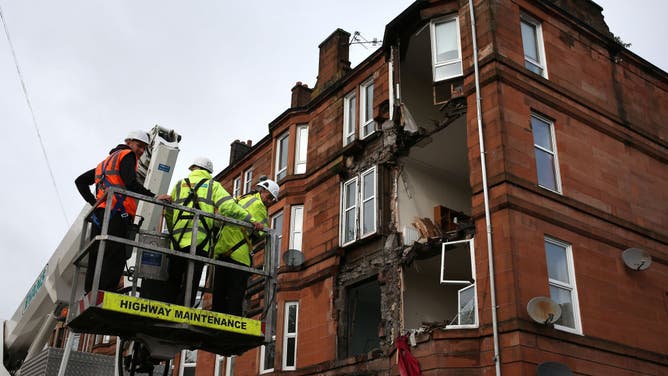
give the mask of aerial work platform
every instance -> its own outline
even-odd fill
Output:
[[[95,300],[90,293],[79,301],[68,326],[77,332],[84,333],[103,333],[133,340],[137,335],[158,338],[165,342],[182,344],[185,348],[197,348],[210,352],[227,356],[239,354],[263,344],[264,340],[263,325],[258,320],[171,304],[98,290]]]

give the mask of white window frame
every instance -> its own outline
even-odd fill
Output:
[[[308,144],[308,124],[301,124],[296,127],[295,157],[294,170],[294,174],[304,174],[306,171],[307,156]]]
[[[217,376],[224,376],[223,373],[224,368],[223,365],[225,362],[226,357],[221,355],[216,354],[214,369],[214,375]]]
[[[276,147],[275,181],[278,181],[284,178],[287,174],[287,170],[288,164],[289,154],[286,153],[286,156],[283,167],[281,164],[281,155],[283,152],[283,146],[287,152],[289,145],[289,132],[286,132],[277,138]],[[279,177],[282,173],[286,175]],[[285,141],[285,144],[282,142]]]
[[[250,168],[244,172],[244,179],[243,194],[247,194],[248,193],[252,190],[253,186],[252,187],[253,172],[253,168]]]
[[[297,355],[298,345],[297,341],[299,321],[299,302],[295,301],[285,302],[284,313],[284,317],[282,349],[282,370],[296,370]],[[287,366],[287,354],[288,356],[287,346],[289,339],[294,339],[294,353],[293,366]],[[288,332],[289,312],[289,306],[295,306],[295,332]]]
[[[187,351],[191,351],[197,353],[198,350],[182,350],[181,353],[181,359],[179,363],[179,376],[183,376],[185,368],[195,368],[196,370],[197,362],[196,360],[193,364],[192,362],[186,363],[186,353]],[[198,353],[196,356],[197,357]]]
[[[377,183],[378,182],[376,165],[361,173],[359,192],[360,190],[359,199],[359,212],[360,210],[359,219],[359,228],[360,240],[374,234],[377,232],[377,222],[378,205],[377,194],[378,190]],[[364,232],[364,218],[365,220],[364,204],[373,199],[373,222],[372,231],[367,233]],[[373,196],[370,198],[364,198],[365,184],[365,176],[373,173],[373,185],[374,183]]]
[[[373,116],[373,93],[371,100],[371,114],[367,113],[367,88],[370,87],[374,90],[374,79],[369,79],[361,84],[359,92],[360,94],[360,101],[359,99],[360,107],[359,111],[360,125],[360,139],[363,139],[367,137],[371,134],[375,132],[375,122]],[[373,128],[367,133],[367,126]],[[368,120],[364,120],[368,117]]]
[[[357,214],[359,191],[359,177],[355,176],[342,184],[341,193],[341,207],[340,211],[341,215],[341,226],[340,233],[341,231],[340,242],[343,247],[344,246],[352,243],[357,240],[358,218]],[[351,240],[346,241],[346,215],[349,210],[353,212],[354,223],[353,228],[353,236]],[[353,205],[349,207],[345,206],[348,198],[347,194],[348,190],[346,189],[350,184],[355,184],[355,192]]]
[[[356,91],[354,90],[348,94],[344,97],[343,104],[344,108],[343,121],[343,147],[353,142],[356,138],[356,127],[357,121],[356,117],[357,113],[357,100]],[[354,107],[352,111],[350,109],[350,104],[351,100],[354,100]]]
[[[302,250],[303,240],[303,229],[304,209],[304,205],[294,205],[291,207],[290,226],[290,231],[289,248],[292,249]]]
[[[447,242],[442,243],[440,278],[440,283],[444,285],[460,285],[463,287],[458,290],[457,308],[459,312],[461,291],[474,285],[474,324],[460,324],[460,318],[458,314],[458,324],[454,325],[447,325],[445,329],[463,329],[478,328],[479,324],[478,309],[478,303],[477,282],[475,265],[475,247],[474,238],[470,239]],[[473,283],[468,280],[455,280],[447,279],[445,273],[446,247],[450,245],[465,244],[468,243],[469,249],[471,268],[471,278],[473,279]]]
[[[458,18],[456,14],[433,20],[430,24],[431,49],[432,57],[432,65],[433,81],[438,82],[461,76],[463,75],[463,68],[461,44],[460,29]],[[438,57],[437,50],[436,29],[439,24],[447,23],[447,22],[455,21],[456,37],[458,54],[457,58],[444,61],[437,61]],[[447,65],[459,64],[459,70],[456,74],[448,75],[441,77],[437,77],[437,70],[442,67],[449,66]]]
[[[373,166],[354,177],[342,183],[341,187],[340,204],[340,242],[341,246],[345,246],[370,236],[376,234],[378,230],[378,175],[377,166]],[[364,204],[370,200],[373,200],[373,224],[371,232],[364,232]],[[353,211],[354,220],[353,239],[346,240],[346,213]],[[365,186],[364,177],[373,173],[374,194],[371,197],[363,198]],[[352,184],[356,184],[356,189],[353,206],[345,207],[347,200],[347,187]]]
[[[271,219],[271,228],[275,230],[275,234],[277,238],[277,244],[274,248],[276,252],[274,256],[274,261],[275,265],[279,265],[281,263],[281,259],[280,255],[282,251],[283,231],[284,219],[284,215],[282,210],[273,215]],[[279,218],[281,225],[279,230],[277,224]]]
[[[102,338],[101,343],[103,344],[107,344],[111,343],[111,336],[109,335],[103,335]]]
[[[523,44],[524,46],[524,36],[521,30],[523,22],[534,29],[533,37],[535,38],[538,61],[530,57],[523,51],[524,63],[526,69],[547,79],[548,77],[543,37],[542,28],[542,23],[529,15],[524,13],[522,13],[520,17],[520,32]],[[540,69],[540,73],[535,72],[527,67],[527,63]]]
[[[537,182],[539,187],[561,194],[562,192],[562,187],[560,175],[558,154],[556,142],[556,137],[554,121],[547,118],[536,113],[532,112],[530,117],[548,125],[552,150],[549,150],[541,146],[536,144],[535,134],[534,133],[533,124],[531,124],[534,146],[534,158],[536,163],[537,177]],[[536,157],[535,158],[536,148],[542,152],[552,155],[553,159],[552,168],[555,179],[555,184],[557,186],[553,188],[540,183],[540,174],[538,170],[538,161]]]
[[[573,258],[572,245],[568,243],[549,236],[544,236],[544,243],[551,243],[551,244],[564,249],[566,259],[566,263],[569,279],[568,283],[550,278],[548,273],[548,283],[551,288],[553,286],[565,290],[569,290],[572,304],[574,328],[557,324],[555,324],[553,328],[563,331],[579,335],[583,335],[580,315],[579,303]],[[548,262],[546,254],[546,264]]]
[[[266,345],[262,345],[260,349],[260,366],[259,373],[262,374],[268,373],[274,371],[274,367],[264,369],[266,352]],[[272,340],[274,344],[274,349],[275,347],[275,343],[276,337],[272,335]]]
[[[239,177],[234,178],[233,183],[233,189],[232,196],[235,197],[239,197],[241,192],[241,176],[237,176]]]

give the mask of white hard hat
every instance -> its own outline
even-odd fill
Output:
[[[149,144],[149,138],[148,133],[141,130],[136,130],[128,133],[127,137],[126,137],[125,141],[132,140],[136,140],[142,142],[146,144]]]
[[[212,161],[208,158],[204,157],[197,157],[195,159],[191,165],[191,167],[194,166],[200,167],[206,170],[210,173],[213,173],[213,165]]]
[[[276,200],[278,199],[279,191],[279,187],[277,183],[269,179],[265,179],[267,180],[260,181],[256,186],[261,187],[269,191]]]

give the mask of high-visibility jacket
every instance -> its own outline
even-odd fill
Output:
[[[110,154],[96,167],[95,172],[96,200],[99,200],[105,193],[108,188],[115,187],[125,189],[126,185],[120,174],[120,164],[122,159],[129,153],[134,152],[130,149],[120,149]],[[117,211],[134,216],[137,209],[137,203],[134,198],[125,196],[120,194],[115,194],[112,200],[112,207],[113,211]],[[106,208],[106,199],[97,207]]]
[[[214,250],[215,258],[229,257],[238,262],[247,266],[251,266],[250,259],[250,251],[253,247],[252,240],[250,236],[252,230],[248,228],[243,228],[235,225],[227,224],[222,229]],[[268,225],[268,218],[267,209],[263,203],[259,192],[241,197],[238,202],[241,207],[245,209],[251,214],[253,222],[261,222],[266,228]],[[265,232],[260,232],[260,237]]]
[[[214,213],[244,221],[250,221],[251,217],[248,211],[238,206],[232,196],[224,189],[220,183],[214,180],[209,172],[200,168],[191,172],[187,179],[178,180],[171,193],[173,203],[201,210],[208,213]],[[193,213],[177,210],[167,211],[167,219],[172,235],[178,242],[179,248],[189,247],[192,242]],[[209,250],[209,240],[212,235],[213,219],[208,217],[200,217],[197,236],[197,246],[207,239],[203,249]],[[195,193],[197,204],[193,198],[188,201],[191,191],[197,186]]]

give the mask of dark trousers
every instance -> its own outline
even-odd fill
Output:
[[[238,316],[242,316],[242,307],[248,281],[250,274],[244,271],[217,266],[215,267],[214,290],[212,302],[212,310],[216,312],[232,314]],[[220,261],[228,262],[243,266],[246,266],[228,257],[220,259]]]
[[[189,260],[184,258],[170,256],[169,273],[169,278],[167,282],[168,288],[167,286],[168,291],[178,291],[171,303],[180,305],[184,305],[187,273]],[[192,281],[191,296],[191,300],[189,306],[194,306],[196,295],[201,277],[204,264],[200,262],[195,262],[194,267],[194,272]],[[203,243],[197,246],[196,254],[204,257],[208,257],[208,252],[203,249],[206,243]],[[189,253],[190,251],[190,247],[184,247],[179,250],[180,252]]]
[[[99,282],[99,290],[110,291],[116,291],[118,287],[123,271],[127,257],[125,244],[108,241],[106,242]],[[122,218],[120,213],[113,213],[110,219],[108,231],[108,235],[118,236],[124,238],[128,237],[132,217]],[[84,290],[87,294],[92,288],[97,257],[100,242],[96,242],[91,249],[88,258],[88,267],[86,271]],[[93,212],[99,220],[100,226],[104,213],[104,208],[98,208]],[[91,236],[95,236],[100,235],[102,227],[92,224]]]

